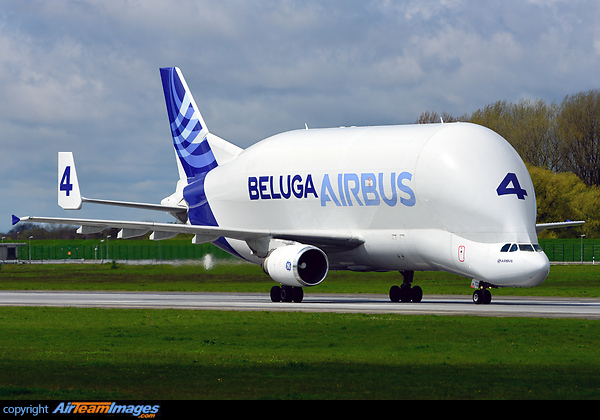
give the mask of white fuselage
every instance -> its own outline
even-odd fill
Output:
[[[483,127],[466,123],[299,130],[273,136],[246,149],[236,158],[211,170],[206,176],[204,190],[217,223],[228,227],[265,230],[296,230],[300,232],[345,231],[364,240],[364,244],[347,251],[327,253],[331,269],[402,271],[442,270],[502,286],[535,286],[545,279],[549,271],[549,263],[545,253],[534,250],[501,251],[505,244],[537,245],[535,193],[527,168],[515,150],[499,135]],[[228,239],[229,244],[244,258],[257,263],[262,262],[243,241]]]

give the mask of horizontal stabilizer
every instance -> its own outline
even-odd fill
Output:
[[[188,210],[187,207],[172,205],[158,204],[144,203],[121,201],[98,199],[91,199],[82,197],[82,203],[88,203],[115,206],[148,210],[159,211],[163,211],[169,213],[179,220],[183,222],[187,221],[187,214]]]
[[[94,199],[83,197],[80,192],[79,184],[75,167],[74,158],[72,152],[58,152],[58,203],[63,209],[70,210],[77,210],[81,209],[83,203],[88,203],[124,207],[158,211],[163,211],[169,213],[179,220],[183,222],[187,221],[187,206],[183,200],[179,200],[175,206],[170,203],[155,204],[99,199]]]

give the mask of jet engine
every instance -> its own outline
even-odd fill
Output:
[[[313,246],[301,244],[289,245],[277,248],[271,251],[262,264],[263,269],[274,281],[286,286],[298,286],[303,287],[319,285],[325,278],[328,272],[328,259],[325,253],[321,250]]]

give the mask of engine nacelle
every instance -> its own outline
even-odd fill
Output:
[[[324,280],[328,272],[328,259],[325,253],[321,250],[313,246],[301,244],[280,247],[273,250],[264,260],[262,265],[263,269],[274,281],[287,286],[298,286],[305,287],[318,285]]]

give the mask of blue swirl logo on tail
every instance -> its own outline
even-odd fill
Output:
[[[217,163],[206,137],[208,132],[200,113],[184,80],[177,68],[160,68],[162,82],[174,145],[177,154],[188,178],[196,178],[199,174],[204,174],[216,167]]]
[[[209,132],[198,109],[180,70],[176,67],[160,68],[163,88],[175,150],[187,177],[188,184],[183,188],[183,195],[188,205],[188,214],[189,222],[193,225],[218,226],[215,216],[212,211],[206,195],[204,186],[207,173],[218,165],[207,139]],[[212,243],[227,252],[242,258],[231,246],[223,236]]]

